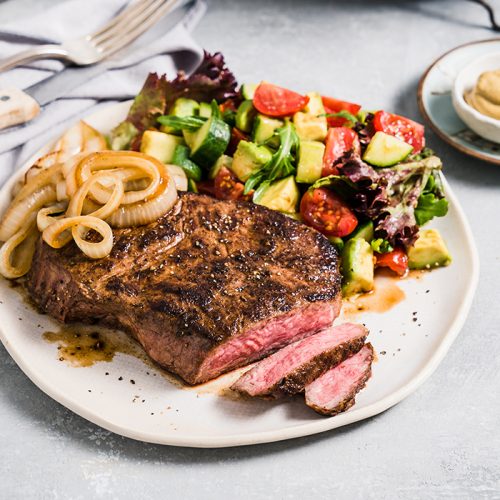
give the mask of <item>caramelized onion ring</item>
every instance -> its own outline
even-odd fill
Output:
[[[72,236],[79,247],[88,257],[95,259],[107,256],[111,251],[113,243],[113,235],[110,227],[104,220],[91,216],[78,216],[74,217],[69,217],[56,221],[45,229],[42,234],[42,238],[47,244],[53,248],[61,248],[68,242],[66,235],[68,230],[71,230]],[[92,229],[101,235],[102,239],[98,242],[90,242],[85,240],[78,226],[82,226],[85,228]]]
[[[158,189],[152,198],[147,200],[128,205],[121,205],[107,220],[112,227],[129,227],[133,226],[144,225],[154,221],[169,211],[174,205],[177,199],[177,193],[175,184],[165,165],[160,164],[159,169],[161,176],[161,181]]]
[[[25,225],[5,242],[0,249],[0,274],[9,279],[15,279],[21,277],[29,271],[36,244],[38,237],[35,224],[36,216],[32,214]],[[17,260],[17,265],[13,262]]]
[[[47,204],[52,203],[56,201],[56,191],[54,185],[46,185],[34,192],[29,196],[19,200],[16,198],[9,207],[0,224],[0,241],[6,241],[21,229],[29,217]]]
[[[147,187],[139,191],[126,192],[122,204],[132,204],[154,195],[159,186],[160,180],[160,176],[159,172],[164,165],[155,158],[140,153],[128,151],[105,151],[98,153],[93,153],[81,159],[75,168],[74,175],[76,181],[78,185],[82,184],[96,171],[116,169],[125,170],[126,168],[131,175],[125,176],[124,180],[131,180],[149,177],[151,181]],[[105,200],[96,198],[95,201],[105,204]]]

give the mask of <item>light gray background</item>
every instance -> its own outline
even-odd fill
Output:
[[[500,498],[499,450],[500,446],[499,350],[498,346],[500,257],[500,168],[460,155],[428,131],[429,144],[443,158],[446,173],[469,218],[480,253],[482,271],[478,292],[466,325],[437,372],[417,392],[392,409],[365,422],[312,437],[254,447],[214,450],[181,449],[139,443],[111,434],[69,412],[36,388],[15,365],[4,349],[0,347],[0,498],[218,498],[301,498]],[[418,77],[437,56],[459,44],[496,35],[487,29],[486,13],[477,6],[463,1],[228,1],[211,1],[208,13],[193,35],[207,50],[221,50],[240,81],[258,81],[263,78],[303,91],[312,89],[394,111],[420,120],[415,100]],[[11,0],[0,4],[0,22],[51,4],[50,0]],[[500,17],[500,0],[493,1]]]

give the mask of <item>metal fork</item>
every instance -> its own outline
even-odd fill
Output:
[[[133,41],[148,29],[164,15],[175,7],[179,0],[138,0],[130,5],[103,27],[92,33],[77,39],[66,41],[59,45],[54,44],[40,45],[18,53],[0,62],[0,72],[5,71],[14,67],[39,59],[60,59],[78,66],[85,66],[94,64],[115,53]]]

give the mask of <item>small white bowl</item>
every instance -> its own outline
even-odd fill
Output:
[[[485,71],[500,70],[500,53],[494,53],[483,56],[461,70],[455,80],[452,92],[452,100],[455,110],[464,123],[472,130],[482,137],[496,143],[500,143],[500,120],[484,115],[465,102],[464,93],[469,91],[475,86],[480,75]]]

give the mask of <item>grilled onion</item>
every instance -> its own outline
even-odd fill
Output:
[[[39,236],[35,226],[36,215],[33,213],[23,227],[14,234],[4,243],[0,249],[0,274],[9,279],[15,279],[21,277],[29,271],[37,240]]]
[[[84,254],[93,259],[105,257],[111,252],[113,241],[112,227],[126,227],[147,224],[159,218],[171,209],[177,198],[176,182],[182,185],[181,170],[165,165],[154,158],[140,153],[125,151],[101,151],[88,154],[81,149],[102,147],[102,141],[80,125],[80,129],[71,129],[56,146],[58,150],[40,159],[25,177],[25,183],[18,191],[0,223],[0,241],[6,241],[0,251],[0,274],[9,278],[21,276],[29,270],[36,237],[40,231],[45,242],[54,248],[60,248],[73,240]],[[86,143],[77,148],[77,138],[89,134]],[[76,155],[70,157],[61,151],[79,151]],[[100,241],[94,241],[96,232],[100,235]]]
[[[96,259],[107,256],[111,251],[113,243],[113,235],[110,227],[104,220],[91,216],[78,216],[74,217],[68,217],[57,221],[48,226],[42,233],[43,240],[49,245],[54,248],[60,248],[67,243],[67,231],[71,229],[71,234],[75,242],[84,254],[91,258]],[[80,228],[91,229],[99,233],[102,238],[100,242],[89,242],[84,239],[86,232],[82,233]]]
[[[46,185],[24,198],[19,200],[16,198],[8,209],[0,223],[0,241],[6,241],[21,229],[29,217],[43,207],[56,201],[56,193],[54,185]]]

